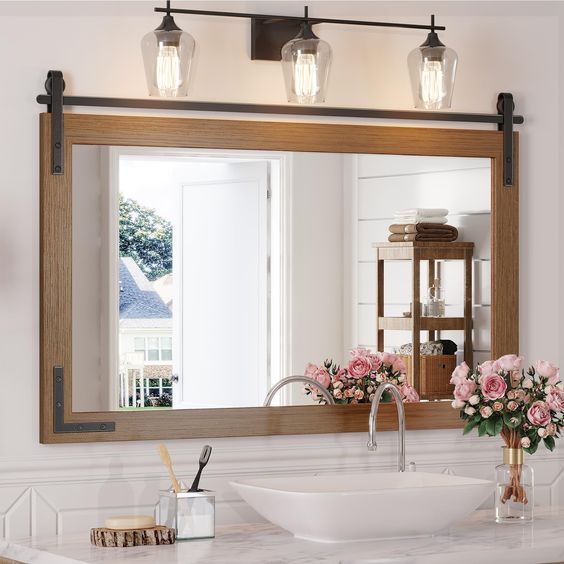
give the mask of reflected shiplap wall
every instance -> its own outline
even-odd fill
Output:
[[[44,110],[34,102],[51,67],[64,70],[68,94],[131,97],[146,95],[139,43],[141,36],[157,25],[152,2],[13,2],[0,2],[3,31],[0,36],[3,70],[9,86],[0,90],[2,136],[0,140],[0,308],[0,352],[2,356],[2,398],[0,404],[0,534],[12,537],[86,529],[99,524],[104,516],[150,506],[156,499],[156,487],[167,482],[153,443],[66,445],[38,445],[39,398],[38,383],[39,333],[38,113]],[[530,358],[547,357],[564,364],[559,269],[563,247],[556,233],[564,208],[559,196],[559,76],[562,3],[526,2],[407,2],[366,2],[312,2],[309,8],[328,17],[426,21],[432,11],[440,12],[440,21],[449,27],[442,39],[456,49],[461,59],[452,110],[488,113],[494,111],[497,92],[510,91],[515,95],[518,111],[527,117],[521,135],[521,351]],[[394,436],[386,436],[387,447],[368,459],[363,434],[212,440],[216,452],[206,471],[210,486],[219,490],[218,518],[223,522],[256,518],[227,487],[230,477],[282,473],[309,474],[321,471],[370,470],[374,464],[394,465]],[[335,57],[327,106],[412,108],[405,56],[424,36],[408,30],[367,30],[325,26],[319,33],[331,43]],[[248,59],[249,22],[228,19],[184,18],[179,22],[194,35],[198,43],[191,99],[284,104],[282,76],[278,64]],[[408,432],[408,456],[424,468],[487,476],[499,459],[498,441],[461,437],[458,431]],[[563,459],[559,451],[551,455],[542,451],[532,459],[539,485],[537,501],[564,503],[561,468]],[[300,13],[304,5],[294,2],[178,2],[186,6],[247,11]],[[182,477],[196,472],[196,460],[203,441],[180,441],[169,444]],[[106,109],[102,113],[122,113],[126,111]],[[320,284],[326,273],[318,271]]]
[[[352,281],[351,309],[350,346],[359,345],[376,349],[375,317],[375,288],[376,266],[372,244],[387,240],[390,225],[398,222],[394,218],[394,212],[411,208],[444,208],[449,210],[448,222],[459,229],[459,241],[474,242],[473,299],[474,334],[473,345],[477,362],[490,357],[490,253],[491,249],[490,206],[491,169],[489,159],[455,158],[407,157],[384,155],[360,155],[351,157],[349,189],[345,193],[351,200],[348,206],[352,225],[348,256]],[[411,293],[411,263],[404,261],[388,262],[385,267],[385,316],[399,316],[410,309]],[[462,261],[446,261],[441,264],[441,283],[446,303],[446,316],[463,316],[464,269]],[[386,331],[385,346],[390,351],[403,344],[411,342],[411,333],[403,331]],[[462,359],[463,333],[442,331],[439,338],[453,340],[458,344],[460,361]],[[427,264],[424,260],[422,264],[420,295],[423,304],[428,296]],[[421,337],[426,340],[428,336],[424,332]]]

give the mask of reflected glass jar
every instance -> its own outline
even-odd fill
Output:
[[[496,491],[495,496],[495,514],[497,523],[520,522],[533,521],[534,491],[534,480],[533,469],[523,463],[523,450],[503,447],[503,464],[497,466],[495,470]]]

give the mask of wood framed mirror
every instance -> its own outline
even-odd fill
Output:
[[[215,150],[239,164],[261,159],[249,159],[246,152],[260,152],[272,160],[285,153],[297,154],[371,156],[362,160],[365,167],[377,157],[477,159],[486,165],[468,167],[488,177],[487,193],[479,197],[490,206],[485,215],[489,231],[486,239],[487,264],[481,276],[489,281],[487,304],[468,304],[468,294],[461,301],[462,312],[456,321],[422,322],[421,328],[435,335],[435,331],[468,328],[471,323],[464,312],[485,305],[490,312],[487,353],[492,358],[518,351],[518,134],[514,133],[515,182],[512,187],[503,187],[503,133],[485,130],[65,114],[64,151],[66,165],[64,175],[51,175],[51,114],[41,114],[41,360],[40,375],[41,443],[361,432],[367,429],[369,405],[280,405],[260,408],[260,400],[250,404],[234,403],[235,407],[186,405],[186,408],[136,409],[136,383],[120,400],[110,399],[104,410],[89,409],[89,383],[108,380],[114,393],[118,385],[108,374],[116,370],[118,352],[114,356],[113,369],[97,358],[92,361],[100,367],[95,375],[82,362],[90,354],[88,333],[78,334],[77,319],[89,319],[96,324],[97,338],[106,338],[119,324],[114,311],[101,308],[86,284],[94,275],[91,247],[82,243],[95,241],[95,248],[105,247],[95,231],[90,238],[75,239],[77,226],[83,227],[96,212],[97,196],[84,188],[93,172],[76,165],[89,147],[104,148],[103,156],[109,163],[117,154],[135,160],[140,148],[149,148],[153,156],[174,160],[181,153],[201,158]],[[461,426],[457,412],[444,397],[406,405],[407,429],[437,429]],[[130,358],[149,365],[151,358],[162,363],[170,360],[172,346],[168,335],[133,339]],[[106,248],[113,249],[113,259],[105,259],[114,271],[111,285],[115,302],[124,285],[122,278],[135,281],[135,288],[142,290],[148,276],[129,261],[121,261],[114,239]],[[345,341],[353,346],[376,346],[383,328],[381,312],[373,319],[377,299],[372,304],[361,304],[353,289],[344,301],[355,295],[355,319],[367,312],[374,342]],[[396,426],[395,405],[383,405],[379,414],[379,429],[393,430]],[[154,372],[141,381],[141,396],[146,399],[147,389],[172,385]],[[322,164],[308,167],[309,178],[326,173]],[[184,373],[195,375],[191,385],[202,383],[201,368]],[[391,316],[401,318],[400,305],[383,303],[382,306],[397,306]],[[411,321],[389,322],[386,328],[392,328],[395,322],[405,330]],[[328,264],[328,271],[320,273],[321,286],[324,278],[334,276]],[[107,346],[114,349],[119,338],[116,332]],[[291,369],[280,361],[286,372],[268,381],[270,385]],[[391,194],[397,187],[383,174]],[[252,220],[229,224],[232,231]],[[230,338],[209,346],[228,347]],[[422,298],[412,300],[413,311],[420,307]],[[354,247],[355,234],[348,233],[348,243]],[[376,282],[369,275],[364,282],[369,287]],[[358,224],[367,219],[355,211]],[[300,335],[300,342],[307,346],[307,335]],[[232,285],[246,283],[233,276]],[[122,385],[130,386],[128,372]],[[307,293],[301,308],[307,310]],[[355,178],[366,179],[357,169]],[[100,315],[107,320],[101,325],[97,319]],[[469,195],[478,198],[471,185]],[[230,329],[234,342],[238,331]],[[365,202],[352,206],[362,210]],[[304,237],[308,231],[292,234]],[[185,225],[194,225],[194,216]],[[261,374],[261,365],[252,369]],[[360,306],[370,305],[360,314]],[[362,256],[355,256],[356,262],[362,262]],[[418,345],[414,332],[413,347]]]

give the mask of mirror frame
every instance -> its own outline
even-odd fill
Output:
[[[72,148],[74,144],[120,146],[135,146],[352,153],[491,158],[491,290],[492,294],[491,349],[493,358],[519,351],[519,268],[518,133],[514,133],[514,151],[515,181],[512,187],[503,186],[503,135],[502,131],[297,122],[277,122],[84,114],[66,113],[64,119],[64,150],[66,165],[63,175],[51,175],[51,113],[40,115],[40,443],[59,443],[199,438],[357,432],[366,430],[370,405],[300,406],[200,409],[136,412],[72,412],[72,314],[71,310],[72,268]],[[405,404],[407,429],[441,429],[462,427],[458,412],[447,402]],[[379,430],[396,429],[396,407],[385,403],[379,411]],[[55,373],[62,374],[61,366],[64,370],[64,380],[59,382],[60,402],[55,406]],[[110,432],[102,426],[109,420],[115,423],[115,430]]]

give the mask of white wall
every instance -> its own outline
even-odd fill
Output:
[[[0,533],[13,537],[88,529],[106,515],[153,504],[157,486],[167,483],[152,443],[67,445],[38,445],[39,388],[38,383],[39,334],[38,113],[43,110],[33,100],[42,90],[47,69],[63,69],[69,94],[140,97],[146,93],[138,42],[143,34],[157,25],[152,2],[0,2],[0,50],[5,80],[1,90],[0,187],[2,198],[0,209],[0,298],[4,394],[0,407]],[[561,247],[555,228],[564,209],[559,199],[558,81],[560,20],[550,14],[561,10],[561,3],[515,2],[412,2],[310,2],[311,11],[328,16],[426,21],[432,9],[450,30],[441,37],[459,52],[460,65],[453,110],[492,113],[499,91],[512,91],[527,123],[521,130],[521,351],[531,359],[542,356],[563,362],[561,301],[558,296]],[[304,473],[366,469],[393,465],[395,436],[385,436],[386,446],[374,456],[366,454],[364,434],[214,440],[215,451],[207,471],[207,486],[217,488],[219,523],[255,518],[226,485],[230,477],[268,473]],[[410,109],[411,102],[405,56],[425,38],[413,31],[353,29],[325,26],[319,33],[332,44],[335,55],[330,93],[326,105]],[[199,46],[190,96],[194,99],[284,104],[281,73],[277,63],[249,61],[248,21],[182,17],[178,22],[193,33]],[[499,459],[499,441],[460,437],[459,431],[409,432],[407,454],[425,468],[488,476]],[[559,455],[541,453],[532,459],[537,473],[537,501],[564,502]],[[170,442],[180,476],[193,474],[202,440]],[[262,3],[216,3],[221,8],[301,13],[301,4],[280,2]],[[215,2],[198,2],[190,6],[217,7]]]

